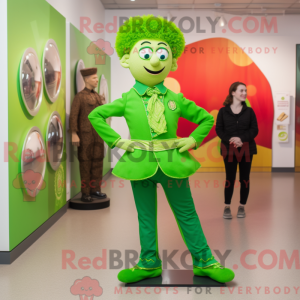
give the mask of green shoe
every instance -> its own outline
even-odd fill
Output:
[[[194,275],[199,276],[207,276],[221,283],[229,282],[229,281],[233,280],[235,276],[234,272],[230,269],[224,267],[218,262],[207,267],[203,267],[203,268],[195,266],[193,266],[193,271]]]
[[[160,267],[153,269],[142,269],[138,266],[137,265],[132,268],[123,270],[118,273],[118,277],[119,281],[126,283],[130,283],[139,281],[148,278],[157,277],[161,275],[162,273],[162,267]]]

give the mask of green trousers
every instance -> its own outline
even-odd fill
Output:
[[[183,239],[192,256],[194,266],[205,267],[217,262],[214,258],[208,245],[199,220],[189,186],[188,178],[178,179],[172,178],[164,174],[158,166],[156,174],[151,177],[144,180],[137,180],[131,181],[132,188],[138,215],[141,250],[138,266],[147,269],[155,269],[161,267],[161,260],[158,251],[157,224],[157,183],[160,183],[164,190],[165,194],[176,220]]]

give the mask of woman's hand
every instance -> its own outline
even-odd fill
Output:
[[[187,150],[194,148],[196,145],[195,140],[193,138],[189,137],[190,138],[183,138],[179,139],[179,144],[178,142],[177,148],[180,148],[179,151],[181,153]]]
[[[241,142],[242,143],[238,143],[234,144],[234,146],[235,148],[240,147],[242,147],[243,143]]]
[[[243,143],[239,137],[232,137],[229,141],[231,145],[233,143],[235,148],[240,147],[244,144]]]

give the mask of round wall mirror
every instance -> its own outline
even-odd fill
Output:
[[[27,48],[24,53],[21,61],[20,68],[20,87],[23,100],[26,108],[30,115],[35,116],[39,110],[41,104],[42,98],[42,92],[43,86],[42,73],[37,55],[33,48]]]
[[[85,83],[82,76],[80,72],[80,70],[85,68],[85,66],[83,60],[80,59],[77,64],[76,71],[76,93],[78,93],[84,89],[85,87]]]
[[[43,181],[44,183],[44,179],[46,164],[46,152],[45,147],[41,133],[38,127],[32,127],[29,131],[26,137],[23,147],[21,163],[22,180],[26,191],[29,196],[34,197],[39,193],[40,189],[44,188]]]
[[[63,127],[60,116],[58,112],[54,111],[50,116],[47,128],[46,139],[46,145],[48,160],[53,170],[57,170],[61,162],[63,155],[63,148],[64,144],[63,139]]]
[[[45,86],[48,97],[51,102],[55,102],[57,99],[60,91],[61,83],[61,74],[62,76],[61,68],[61,64],[59,52],[56,44],[54,40],[49,39],[46,44],[43,55],[43,62],[42,60],[43,67],[43,71]]]
[[[107,81],[104,75],[105,74],[102,74],[99,81],[100,81],[99,88],[99,94],[105,97],[105,103],[108,103],[109,99],[109,97],[108,86]]]

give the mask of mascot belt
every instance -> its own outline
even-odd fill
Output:
[[[147,140],[131,139],[132,143],[130,146],[135,149],[137,149],[149,151],[155,151],[153,152],[169,150],[177,148],[177,146],[180,141],[180,139],[174,138],[169,138],[171,139],[151,140],[149,141]]]

